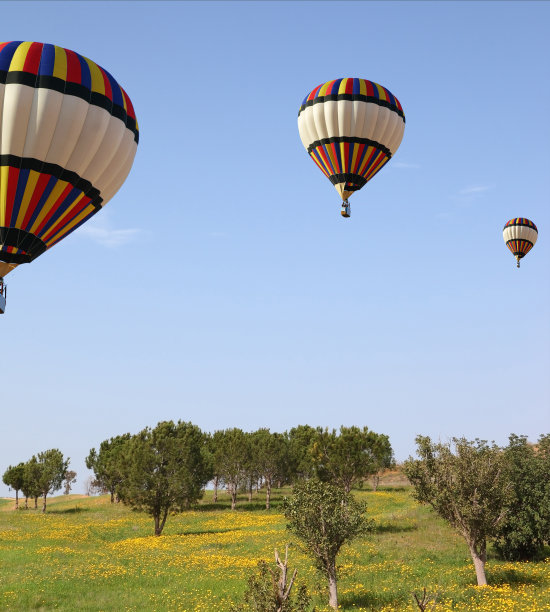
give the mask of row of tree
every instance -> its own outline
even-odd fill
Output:
[[[134,508],[144,510],[152,515],[155,525],[155,535],[161,535],[168,514],[190,507],[199,500],[207,483],[212,481],[214,488],[213,502],[217,502],[219,488],[224,486],[231,497],[231,507],[235,510],[238,492],[247,491],[250,500],[254,491],[264,486],[266,493],[266,509],[270,508],[271,488],[293,483],[315,476],[323,481],[330,481],[348,493],[353,486],[370,477],[377,482],[380,472],[393,464],[393,453],[387,436],[370,431],[365,427],[341,427],[339,431],[300,425],[284,433],[273,433],[264,428],[253,432],[245,432],[238,428],[217,431],[212,434],[205,433],[192,423],[167,421],[159,423],[154,429],[147,428],[136,435],[125,434],[103,441],[97,449],[91,449],[85,463],[95,474],[96,484],[111,495],[111,501],[120,500]]]
[[[28,509],[28,499],[34,499],[34,507],[38,508],[38,498],[43,497],[42,513],[46,511],[47,495],[52,494],[65,486],[65,493],[69,493],[72,485],[76,480],[76,473],[68,469],[70,459],[64,459],[62,452],[57,449],[51,449],[32,456],[30,460],[20,463],[15,466],[9,466],[3,475],[3,482],[16,492],[15,508],[19,509],[19,490],[25,496],[25,509]]]

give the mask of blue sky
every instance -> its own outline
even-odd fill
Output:
[[[550,3],[536,2],[2,2],[1,40],[37,40],[73,49],[108,69],[131,96],[140,126],[140,142],[134,166],[125,184],[98,216],[34,262],[10,273],[7,312],[1,317],[0,396],[3,428],[0,470],[54,446],[70,458],[81,485],[87,476],[83,458],[104,439],[168,419],[191,421],[207,431],[230,427],[283,431],[302,423],[332,427],[355,424],[388,434],[399,461],[414,453],[415,435],[481,437],[504,445],[511,432],[535,438],[550,431],[549,123],[550,83],[548,76]],[[337,192],[308,157],[299,140],[296,121],[300,102],[317,84],[345,75],[366,78],[386,86],[402,103],[407,121],[402,145],[388,165],[351,200],[352,218],[341,219]],[[539,241],[518,270],[502,239],[503,223],[515,216],[527,216],[539,226]]]

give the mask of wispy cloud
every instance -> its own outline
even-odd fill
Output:
[[[394,161],[392,164],[393,167],[396,168],[417,169],[421,167],[419,164],[405,162],[399,161]]]
[[[474,185],[465,188],[459,191],[459,195],[473,195],[485,192],[493,189],[494,185]]]
[[[140,234],[142,230],[135,228],[114,228],[111,219],[105,211],[101,211],[99,214],[79,229],[80,236],[86,236],[101,245],[110,248],[114,248],[122,246],[134,240]]]

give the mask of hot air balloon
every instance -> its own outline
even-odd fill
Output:
[[[108,72],[87,58],[73,51],[50,44],[17,41],[0,43],[0,279],[19,264],[31,262],[84,223],[102,208],[120,188],[129,173],[137,148],[139,133],[134,109],[126,92]]]
[[[304,99],[298,114],[298,127],[301,140],[309,155],[336,188],[343,201],[341,213],[345,218],[350,216],[349,197],[374,177],[396,152],[403,138],[405,118],[401,104],[389,90],[371,81],[358,78],[340,78],[320,85],[311,91]]]
[[[526,218],[513,218],[506,223],[503,230],[503,237],[506,245],[516,258],[518,269],[520,266],[520,259],[524,257],[533,247],[537,240],[538,236],[538,231],[536,226],[533,222]]]

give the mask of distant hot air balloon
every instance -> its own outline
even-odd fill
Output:
[[[538,236],[538,231],[536,225],[528,219],[524,218],[513,218],[506,223],[503,230],[503,237],[506,245],[516,258],[518,269],[520,266],[520,259],[524,257],[533,247],[537,240]]]
[[[0,279],[19,264],[32,261],[88,220],[106,204],[122,185],[131,168],[138,144],[139,132],[133,106],[127,94],[108,72],[90,60],[73,51],[49,44],[16,41],[0,43]]]
[[[301,140],[309,155],[333,184],[343,200],[341,215],[345,217],[350,217],[349,198],[353,192],[362,188],[389,160],[399,147],[403,137],[405,122],[404,113],[400,103],[389,90],[371,81],[358,78],[341,78],[319,85],[305,97],[298,114],[298,127]]]

